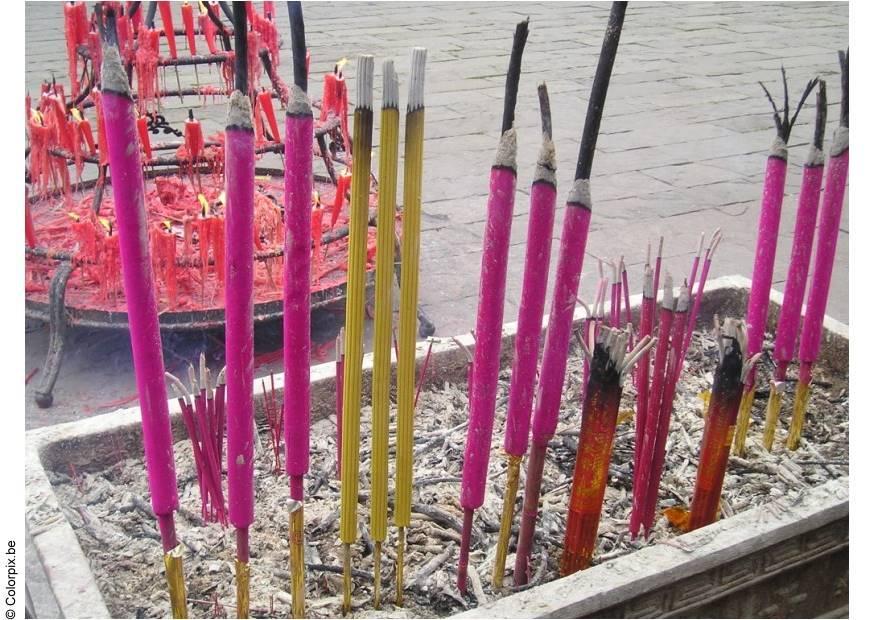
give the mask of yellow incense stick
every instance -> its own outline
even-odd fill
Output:
[[[304,506],[303,502],[289,500],[289,538],[291,542],[290,551],[290,590],[292,594],[292,617],[297,618],[304,618],[305,610],[305,589],[304,566],[303,538],[304,532]]]
[[[236,610],[237,614],[237,618],[249,618],[250,593],[249,589],[250,575],[250,566],[248,562],[243,562],[238,559],[235,562],[237,606]]]
[[[383,103],[381,117],[379,180],[379,197],[377,221],[376,285],[375,298],[374,365],[372,387],[372,433],[370,530],[375,542],[374,559],[374,606],[379,609],[381,603],[381,546],[386,537],[388,498],[388,456],[390,372],[392,343],[392,285],[394,258],[395,205],[397,182],[399,113],[398,108],[398,81],[392,60],[383,62]]]
[[[772,450],[777,424],[780,414],[784,384],[777,384],[772,380],[770,390],[770,394],[766,411],[763,434],[763,446],[768,451]]]
[[[171,603],[172,618],[183,619],[187,618],[187,607],[181,547],[177,546],[176,548],[164,554],[164,560],[166,577]]]
[[[423,148],[425,111],[424,106],[424,82],[426,55],[426,48],[413,48],[411,60],[411,70],[406,119],[404,177],[404,211],[401,256],[401,296],[398,345],[398,389],[396,468],[394,523],[399,529],[396,575],[396,605],[403,605],[404,536],[410,524],[413,474],[413,427],[415,388],[415,360],[417,313]]]
[[[499,531],[498,544],[496,551],[496,557],[493,572],[493,588],[497,591],[503,588],[508,544],[511,532],[514,513],[514,507],[518,492],[521,457],[511,454],[507,454],[508,464],[506,488],[501,522]]]
[[[373,56],[363,55],[357,59],[357,100],[354,115],[353,156],[353,178],[351,184],[348,267],[348,275],[346,295],[345,354],[344,383],[340,537],[344,547],[343,612],[349,613],[351,606],[351,588],[350,545],[356,541],[358,532],[357,515],[359,472],[361,378],[363,347],[365,273],[373,118],[372,106],[373,88]]]
[[[733,446],[733,454],[740,456],[744,456],[746,439],[750,422],[751,412],[755,391],[752,387],[748,390],[745,390],[740,404]]]
[[[790,450],[797,450],[801,438],[805,416],[810,396],[810,384],[800,381],[797,385],[794,401],[792,417],[787,440],[787,448]]]

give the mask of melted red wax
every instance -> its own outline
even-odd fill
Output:
[[[224,255],[224,211],[219,201],[224,179],[218,174],[202,175],[203,193],[213,209],[206,218],[202,217],[201,207],[190,179],[176,176],[147,180],[145,200],[148,214],[149,237],[159,312],[215,309],[223,307]],[[32,203],[32,218],[39,247],[73,254],[79,266],[73,272],[67,286],[66,303],[73,308],[118,311],[125,310],[111,188],[106,189],[98,215],[92,212],[93,190],[72,193],[72,207],[65,207],[63,197],[47,197]],[[256,179],[255,220],[255,252],[267,252],[282,248],[284,240],[284,226],[279,205],[283,204],[283,179]],[[321,246],[312,260],[311,289],[315,292],[339,286],[346,282],[348,242],[345,238]],[[254,300],[256,304],[282,300],[282,257],[256,261]],[[26,294],[29,300],[47,302],[49,285],[56,266],[56,261],[27,256]],[[334,203],[334,185],[316,182],[317,190],[323,198]],[[376,246],[376,233],[371,228],[368,241],[368,269],[372,269]],[[313,237],[321,220],[322,234],[330,230],[329,217],[314,218]],[[338,225],[346,225],[348,218],[346,208],[339,218]],[[371,197],[371,208],[376,207],[376,196]],[[176,264],[180,259],[187,262],[186,266]]]

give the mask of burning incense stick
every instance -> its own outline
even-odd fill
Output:
[[[343,613],[351,611],[351,582],[350,545],[357,540],[358,532],[357,513],[359,472],[361,377],[363,339],[365,272],[371,151],[373,123],[373,56],[364,55],[357,58],[357,73],[356,106],[354,114],[353,167],[352,193],[350,203],[349,266],[346,305],[346,337],[344,348],[346,355],[344,374],[343,450],[341,485],[341,541],[343,545]]]
[[[626,341],[632,337],[631,330],[604,328],[591,353],[584,349],[591,362],[591,371],[585,397],[573,479],[560,570],[563,576],[588,567],[594,552],[605,491],[622,390],[624,376],[653,343],[649,336],[642,339],[628,355]]]
[[[593,83],[578,157],[574,183],[567,199],[551,308],[538,384],[536,401],[532,425],[532,445],[527,467],[527,475],[523,508],[517,546],[514,574],[514,585],[522,585],[528,582],[528,567],[538,510],[544,461],[548,444],[555,433],[565,374],[575,304],[591,215],[590,176],[602,114],[627,6],[627,2],[613,2]]]
[[[552,140],[552,124],[546,83],[538,86],[542,127],[542,142],[531,190],[524,274],[513,362],[504,441],[508,462],[507,480],[493,576],[493,587],[497,590],[503,586],[507,552],[518,489],[520,464],[528,445],[541,330],[549,268],[556,199],[556,168],[555,147]]]
[[[413,477],[413,436],[416,344],[420,239],[422,176],[425,111],[424,94],[425,67],[427,52],[426,48],[412,48],[411,65],[405,125],[404,182],[404,212],[401,249],[401,276],[399,330],[397,357],[397,435],[395,497],[393,519],[398,531],[396,559],[396,605],[403,606],[404,570],[404,554],[406,531],[410,524]]]
[[[254,519],[253,455],[254,437],[253,383],[254,353],[253,306],[254,271],[254,176],[255,160],[251,105],[248,96],[246,3],[235,1],[233,5],[235,45],[235,91],[231,94],[226,129],[225,165],[227,205],[225,224],[226,252],[225,294],[226,298],[226,349],[227,371],[228,489],[230,522],[236,528],[237,548],[236,557],[237,617],[247,619],[249,612],[249,528]]]
[[[175,531],[174,511],[179,508],[173,454],[173,440],[169,415],[155,293],[145,220],[144,191],[140,151],[129,146],[138,142],[132,95],[116,45],[114,15],[110,8],[108,12],[107,38],[103,50],[101,107],[106,124],[107,149],[114,180],[112,185],[125,295],[128,300],[128,316],[135,373],[139,398],[145,457],[152,507],[157,518],[161,537],[172,613],[175,618],[187,617],[182,557]]]
[[[761,351],[765,331],[773,273],[787,168],[787,146],[793,125],[807,97],[816,84],[816,80],[809,81],[801,97],[794,115],[790,119],[790,107],[786,75],[783,66],[781,71],[784,89],[784,101],[783,118],[765,85],[760,83],[772,106],[777,135],[771,149],[766,166],[756,252],[747,315],[748,355],[755,355]],[[739,413],[734,441],[733,452],[743,456],[753,400],[756,374],[755,368],[747,378]]]
[[[646,412],[642,429],[636,429],[636,437],[641,433],[640,442],[636,443],[634,460],[636,467],[633,473],[633,499],[630,520],[630,532],[634,538],[639,534],[643,521],[650,476],[655,432],[661,404],[669,352],[671,330],[674,317],[673,310],[674,306],[673,283],[671,276],[666,274],[665,285],[659,314],[658,339],[654,356],[653,375],[650,384],[639,387],[648,391]]]
[[[465,593],[467,589],[467,569],[473,512],[483,504],[491,442],[500,359],[504,301],[508,254],[516,185],[516,131],[513,125],[523,50],[528,36],[528,19],[516,25],[506,82],[501,136],[495,160],[490,173],[490,192],[488,200],[481,270],[480,290],[477,314],[472,392],[470,396],[470,422],[467,432],[461,487],[461,505],[464,510],[464,520],[458,570],[457,583],[460,592]]]
[[[391,59],[383,62],[383,100],[381,116],[379,179],[379,198],[377,220],[377,237],[374,348],[374,365],[372,387],[372,430],[370,531],[374,541],[374,607],[381,608],[381,552],[387,529],[388,487],[388,446],[389,428],[393,302],[392,295],[395,242],[395,201],[397,186],[399,112],[398,79]]]
[[[788,449],[795,450],[800,440],[810,392],[811,372],[820,350],[822,325],[825,314],[848,175],[849,157],[849,55],[840,51],[839,58],[842,74],[842,94],[840,123],[833,137],[821,212],[818,228],[817,247],[811,286],[808,296],[800,341],[799,357],[800,361],[799,381],[796,391],[791,424],[787,442]]]
[[[289,523],[290,567],[290,581],[292,601],[292,615],[297,618],[304,618],[305,604],[303,478],[309,469],[310,407],[310,271],[311,237],[310,230],[313,192],[312,155],[314,135],[313,115],[307,92],[306,49],[304,21],[300,2],[289,2],[288,7],[292,38],[294,83],[291,89],[285,122],[285,233],[283,311],[283,355],[285,384],[283,404],[285,429],[286,469],[290,479]]]
[[[705,526],[716,520],[734,429],[746,374],[751,370],[761,354],[746,358],[746,330],[743,321],[726,318],[722,327],[716,325],[719,362],[715,373],[702,440],[694,493],[687,528],[693,530]]]
[[[783,301],[780,309],[773,356],[776,364],[770,389],[763,434],[763,446],[771,452],[780,411],[787,369],[793,357],[801,319],[801,309],[807,281],[820,197],[820,192],[824,168],[823,148],[827,117],[826,83],[820,79],[817,100],[817,107],[814,137],[803,170],[790,263]]]

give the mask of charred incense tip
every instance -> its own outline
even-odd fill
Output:
[[[239,90],[235,90],[231,95],[229,105],[226,127],[234,127],[248,130],[252,130],[253,126],[251,105],[249,97]]]
[[[356,109],[373,110],[373,87],[374,57],[371,55],[359,55],[356,61],[356,78],[357,82],[356,91]]]
[[[841,49],[838,53],[841,70],[841,78],[842,94],[840,120],[840,126],[847,128],[849,127],[849,50],[842,52]]]
[[[657,258],[661,258],[663,254],[664,237],[660,235],[657,254]]]
[[[516,130],[512,128],[503,133],[500,139],[493,167],[499,167],[508,168],[516,171],[517,137]]]
[[[747,345],[746,326],[744,321],[727,317],[720,326],[719,320],[715,314],[715,323],[717,326],[717,333],[719,357],[721,364],[726,355],[736,351],[742,360],[746,357]]]
[[[307,89],[306,46],[305,29],[301,1],[287,2],[291,30],[294,84],[306,93]]]
[[[524,21],[518,23],[515,30],[506,81],[502,125],[501,130],[503,134],[513,128],[521,70],[522,56],[529,32],[528,27],[530,21],[527,17]]]
[[[818,91],[816,99],[816,107],[815,130],[809,159],[810,161],[816,149],[820,157],[820,161],[808,165],[823,165],[823,153],[828,111],[828,106],[825,81],[821,79],[818,85]]]
[[[552,140],[552,118],[549,97],[546,82],[542,82],[538,87],[539,106],[542,126],[542,132],[547,138]]]
[[[296,84],[292,84],[290,90],[289,102],[286,111],[289,116],[304,116],[312,114],[312,108],[307,93]]]
[[[653,270],[649,264],[646,264],[644,271],[643,296],[648,299],[653,299],[654,295]]]
[[[408,113],[415,111],[424,107],[424,96],[425,70],[427,55],[427,49],[422,47],[414,47],[411,52],[411,68],[407,108]]]
[[[589,179],[579,178],[573,182],[573,184],[567,199],[567,203],[583,207],[587,209],[592,209],[591,188]]]
[[[394,68],[394,62],[389,59],[384,61],[382,69],[383,77],[383,85],[382,94],[383,92],[382,107],[385,109],[397,109],[399,104],[399,91],[398,78]]]
[[[103,60],[101,70],[101,77],[102,89],[105,91],[111,91],[115,93],[126,97],[131,98],[131,92],[127,77],[120,56],[118,49],[112,45],[104,44],[102,52],[103,56]]]
[[[668,272],[665,277],[662,304],[663,309],[674,310],[674,305],[673,282],[671,275]]]

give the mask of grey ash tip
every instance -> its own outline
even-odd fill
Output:
[[[237,127],[251,130],[253,126],[251,104],[249,98],[239,90],[235,90],[231,95],[229,102],[229,107],[226,126],[232,127]]]
[[[113,45],[103,44],[102,49],[103,60],[101,70],[101,77],[102,89],[111,91],[131,98],[131,93],[129,83],[117,48]]]
[[[516,171],[517,140],[516,130],[512,128],[503,133],[500,139],[494,163],[494,167],[500,167],[509,168]]]

